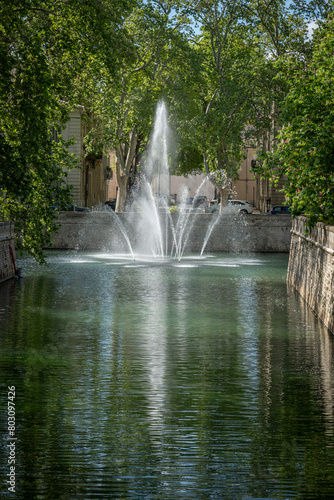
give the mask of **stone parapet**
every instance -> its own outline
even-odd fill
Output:
[[[14,226],[14,222],[0,222],[0,283],[14,277],[15,275],[15,249]]]
[[[334,226],[318,223],[306,233],[306,218],[299,217],[293,221],[291,244],[289,259],[288,272],[287,280],[289,284],[296,289],[327,327],[334,333]]]
[[[60,228],[59,233],[54,235],[53,240],[55,249],[73,249],[117,252],[129,252],[129,241],[134,249],[141,246],[143,226],[140,222],[140,213],[125,213],[119,214],[104,212],[92,212],[88,214],[77,212],[60,213],[59,220]],[[255,215],[233,216],[223,215],[214,226],[205,248],[205,252],[289,252],[291,235],[291,217],[287,215]],[[184,252],[195,253],[201,252],[210,227],[216,218],[213,214],[190,214],[183,237],[185,242]],[[164,236],[168,232],[169,251],[173,244],[173,231],[170,219],[163,216],[161,231]],[[172,214],[175,228],[178,214]]]

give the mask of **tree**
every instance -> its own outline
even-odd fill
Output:
[[[67,152],[60,133],[68,119],[69,111],[76,105],[81,103],[79,99],[85,94],[81,86],[83,74],[88,78],[90,91],[98,81],[97,74],[105,67],[115,75],[118,61],[126,57],[129,45],[122,26],[128,3],[108,0],[87,2],[39,0],[26,1],[22,0],[3,1],[0,8],[0,156],[1,160],[0,171],[1,188],[0,209],[6,218],[15,221],[18,247],[29,251],[36,259],[43,261],[42,246],[50,245],[52,236],[57,229],[55,222],[56,214],[48,208],[56,201],[62,206],[70,203],[70,189],[64,182],[64,171],[74,166],[77,160]],[[54,129],[59,140],[55,140]]]
[[[259,102],[256,115],[257,143],[260,151],[269,151],[275,146],[277,133],[282,124],[281,117],[281,106],[288,91],[288,87],[285,77],[284,72],[280,71],[287,58],[292,55],[304,59],[310,57],[312,44],[308,38],[307,27],[307,21],[305,17],[305,9],[297,8],[294,2],[287,2],[283,0],[256,0],[252,5],[252,10],[258,35],[258,42],[263,47],[265,59],[261,69],[262,80],[259,87],[259,92],[262,97]],[[301,3],[297,2],[300,8]]]
[[[156,105],[161,98],[168,96],[168,90],[178,76],[175,66],[180,67],[179,63],[175,64],[182,47],[186,42],[179,29],[182,21],[177,18],[172,11],[171,5],[161,2],[152,0],[151,2],[143,2],[128,15],[125,26],[136,41],[134,48],[134,57],[132,62],[118,65],[119,79],[116,80],[105,71],[102,84],[102,91],[95,101],[94,110],[99,117],[103,132],[104,147],[108,152],[112,147],[116,152],[116,160],[115,171],[119,189],[116,204],[116,212],[123,211],[128,192],[137,170],[139,161],[146,149],[149,139]],[[91,146],[88,142],[86,150],[90,150]]]
[[[334,115],[332,110],[334,101],[334,64],[331,56],[334,48],[334,22],[331,14],[322,26],[318,28],[314,36],[315,47],[311,60],[296,59],[292,55],[287,63],[286,72],[287,81],[290,89],[284,102],[283,119],[286,124],[280,133],[277,148],[263,157],[263,162],[259,163],[255,170],[258,174],[265,176],[275,183],[279,179],[286,175],[285,188],[285,193],[292,208],[292,215],[304,213],[308,215],[308,224],[313,225],[317,220],[334,223]]]
[[[192,7],[185,8],[187,13],[200,27],[200,34],[193,32],[193,46],[199,62],[199,73],[196,79],[196,107],[193,106],[194,115],[190,122],[192,130],[190,141],[187,146],[186,158],[197,158],[201,155],[201,166],[219,191],[222,201],[227,200],[232,180],[236,178],[244,152],[245,139],[248,134],[254,108],[253,104],[258,98],[256,94],[256,84],[258,80],[257,68],[263,59],[263,51],[257,40],[257,34],[252,23],[247,2],[241,0],[233,2],[214,0],[201,0]]]
[[[284,0],[257,0],[253,2],[240,1],[228,2],[217,0],[201,0],[192,7],[183,7],[189,16],[196,21],[201,31],[193,34],[193,45],[200,59],[200,78],[196,80],[197,102],[192,119],[190,119],[191,133],[184,127],[186,135],[190,138],[185,149],[186,153],[181,156],[182,160],[202,156],[202,165],[220,193],[223,200],[227,198],[232,180],[238,177],[238,168],[243,157],[246,144],[268,150],[273,147],[279,126],[280,107],[287,90],[283,75],[280,79],[277,61],[290,54],[298,54],[302,57],[307,57],[311,45],[307,40],[307,31],[306,20],[292,11]]]

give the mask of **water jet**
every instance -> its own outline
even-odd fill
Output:
[[[152,132],[145,160],[135,190],[132,195],[133,201],[127,209],[127,217],[130,226],[136,226],[136,231],[141,235],[134,244],[123,224],[120,228],[127,242],[132,255],[150,255],[155,259],[163,259],[174,258],[180,262],[184,253],[189,238],[196,222],[196,215],[205,212],[195,207],[196,198],[200,195],[202,189],[206,182],[210,182],[207,176],[196,190],[195,196],[191,204],[187,203],[188,190],[184,185],[176,213],[171,215],[169,203],[170,198],[169,181],[170,172],[169,163],[169,128],[166,104],[161,100],[157,105]],[[207,236],[208,240],[214,227]]]

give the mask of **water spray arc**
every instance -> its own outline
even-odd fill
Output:
[[[196,191],[195,196],[191,204],[188,203],[188,190],[185,186],[180,197],[180,202],[177,207],[176,213],[171,214],[169,204],[170,194],[169,190],[170,184],[170,176],[168,148],[170,136],[166,104],[162,101],[157,105],[153,127],[146,158],[143,166],[143,170],[133,195],[133,201],[129,211],[128,218],[133,218],[132,227],[135,227],[135,232],[140,235],[136,242],[131,242],[124,225],[118,224],[127,244],[133,259],[137,258],[146,258],[150,256],[156,259],[172,258],[180,261],[184,253],[189,239],[196,223],[200,210],[195,208],[196,198],[210,178],[206,176]],[[215,225],[212,225],[211,230],[207,233],[201,254],[202,255],[208,240]]]

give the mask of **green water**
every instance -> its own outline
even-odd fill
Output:
[[[278,498],[283,499],[334,498],[334,426],[333,411],[334,393],[333,338],[301,300],[286,284],[287,255],[224,255],[165,262],[134,262],[105,254],[48,253],[48,267],[40,267],[28,258],[18,263],[24,270],[24,279],[0,284],[1,408],[1,498],[30,499],[215,499]],[[8,386],[15,387],[15,494],[8,491],[9,458],[7,418]]]

